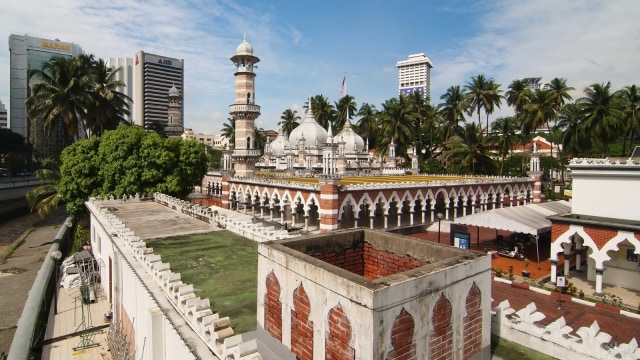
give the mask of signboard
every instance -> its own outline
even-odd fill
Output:
[[[557,279],[557,287],[565,287],[566,285],[566,278],[563,276],[558,276]]]
[[[424,89],[423,87],[412,87],[408,88],[401,88],[400,91],[400,95],[405,96],[407,96],[417,91],[418,92],[422,95],[423,95]]]
[[[181,61],[177,59],[167,58],[149,54],[145,54],[144,58],[144,62],[146,63],[150,63],[178,68],[182,68],[182,63]]]
[[[470,234],[468,233],[457,232],[453,232],[453,242],[454,242],[453,246],[464,249],[470,249]]]

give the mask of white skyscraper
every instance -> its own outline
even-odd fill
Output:
[[[398,77],[399,85],[398,84],[399,95],[406,96],[418,90],[422,94],[424,99],[430,98],[430,70],[433,66],[433,65],[429,58],[423,53],[409,55],[407,60],[398,61],[396,65],[399,71]]]
[[[116,69],[117,68],[122,68],[115,76],[114,80],[122,81],[126,86],[116,89],[127,96],[132,100],[128,101],[130,114],[125,117],[129,123],[133,123],[133,117],[134,109],[133,105],[134,91],[134,77],[133,58],[108,58],[105,62],[108,67]]]
[[[7,110],[5,106],[0,99],[0,128],[6,128],[8,127],[8,123]]]

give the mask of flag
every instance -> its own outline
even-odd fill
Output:
[[[346,73],[345,73],[341,84],[340,87],[340,96],[341,98],[344,94],[346,90]]]

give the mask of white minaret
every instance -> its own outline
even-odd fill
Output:
[[[255,104],[255,81],[254,65],[260,61],[259,57],[254,56],[252,46],[245,40],[236,48],[236,53],[231,59],[236,68],[235,77],[235,100],[233,105],[230,105],[230,114],[235,121],[235,145],[232,156],[234,165],[235,175],[241,177],[253,177],[255,170],[255,164],[260,156],[260,150],[255,147],[255,120],[260,114],[260,107]]]

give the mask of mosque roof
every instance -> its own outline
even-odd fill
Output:
[[[289,137],[289,142],[293,148],[294,147],[298,146],[299,140],[304,138],[304,148],[320,146],[326,142],[328,137],[328,133],[316,120],[310,107],[309,107],[301,124],[292,131]]]

